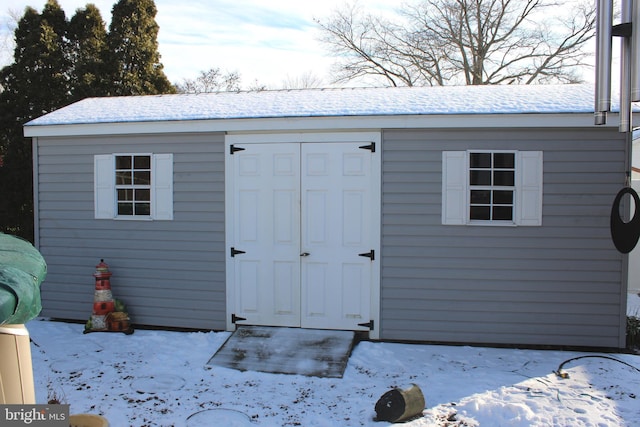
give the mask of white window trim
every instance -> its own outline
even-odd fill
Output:
[[[443,151],[442,156],[442,225],[512,226],[542,226],[543,165],[543,151],[537,151],[482,150],[469,150],[465,151]],[[470,221],[469,216],[469,156],[470,152],[512,152],[516,153],[515,166],[515,184],[514,217],[513,221]]]
[[[149,220],[173,220],[173,154],[169,153],[158,154],[144,153],[118,153],[116,154],[103,154],[94,156],[94,218],[101,219],[134,220],[142,221]],[[117,201],[115,185],[115,158],[120,155],[150,155],[152,160],[151,179],[151,216],[118,216],[116,207]]]

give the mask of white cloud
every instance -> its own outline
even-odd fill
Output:
[[[190,3],[186,6],[170,4],[169,0],[157,0],[159,12],[157,18],[160,28],[159,40],[160,50],[167,75],[174,81],[187,77],[194,77],[201,71],[216,67],[230,71],[239,71],[245,84],[249,84],[256,80],[271,87],[278,87],[288,76],[296,76],[311,72],[327,81],[331,61],[317,40],[317,27],[313,20],[314,16],[324,16],[331,12],[332,3],[323,3],[310,8],[306,2],[280,0],[269,2],[267,7],[264,2],[219,0],[214,3],[201,1]]]
[[[188,2],[177,2],[170,0],[156,0],[157,13],[156,20],[160,27],[158,39],[161,58],[166,74],[172,82],[195,77],[201,71],[216,67],[225,70],[239,72],[244,83],[248,84],[256,80],[271,87],[278,87],[287,76],[297,76],[311,72],[320,77],[325,77],[332,62],[316,38],[317,30],[313,17],[324,17],[343,2],[339,0],[332,0],[311,3],[294,0],[273,0],[267,3],[259,0],[192,0]],[[4,0],[0,15],[0,30],[5,34],[12,33],[10,11],[21,17],[26,6],[35,4],[30,0]],[[84,8],[88,0],[57,0],[70,19],[78,8]],[[100,11],[103,19],[108,23],[115,0],[92,0]],[[10,61],[11,50],[0,64],[4,65]],[[41,11],[45,1],[41,0],[41,4],[33,7]],[[386,0],[378,3],[396,4],[393,0]]]

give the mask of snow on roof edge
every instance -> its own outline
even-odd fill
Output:
[[[254,119],[287,118],[440,115],[592,113],[594,109],[594,86],[589,83],[568,85],[459,86],[379,88],[340,88],[234,92],[223,92],[191,94],[129,96],[97,98],[87,98],[30,121],[25,126],[92,124],[231,119]]]

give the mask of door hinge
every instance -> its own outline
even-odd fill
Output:
[[[230,147],[230,154],[232,155],[236,152],[240,151],[244,151],[246,149],[244,148],[236,147],[235,145],[231,144]]]
[[[230,250],[231,256],[231,257],[235,257],[235,255],[243,254],[247,253],[245,251],[237,250],[233,247],[231,247],[231,252]]]
[[[358,326],[365,327],[369,328],[369,330],[373,330],[374,328],[374,320],[370,320],[370,321],[366,323],[362,323],[358,324]]]
[[[376,146],[375,142],[370,143],[372,144],[367,145],[359,146],[360,149],[363,149],[370,150],[373,154],[376,150]]]
[[[372,249],[371,251],[366,253],[363,253],[357,254],[362,257],[366,257],[370,258],[371,261],[374,261],[375,259],[375,251]]]
[[[245,318],[234,315],[236,314],[234,312],[231,316],[231,320],[233,324],[235,324],[239,321],[243,321],[248,320]]]

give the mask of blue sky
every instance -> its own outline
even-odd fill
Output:
[[[313,19],[326,17],[337,7],[343,4],[344,0],[191,0],[187,1],[165,0],[155,0],[158,11],[156,19],[160,27],[159,47],[166,74],[172,82],[178,82],[185,78],[194,78],[201,71],[216,67],[226,71],[237,71],[241,76],[243,86],[248,86],[256,80],[272,89],[280,88],[284,80],[311,73],[329,83],[328,76],[332,59],[317,40],[318,31]],[[40,12],[46,0],[3,0],[0,9],[0,34],[5,42],[11,12],[21,17],[26,6],[31,6]],[[99,9],[105,21],[109,22],[112,7],[118,0],[57,0],[69,18],[88,3],[94,3]],[[397,0],[367,0],[360,3],[369,11],[388,13],[400,4]],[[5,48],[0,57],[0,65],[6,65],[11,59]]]

